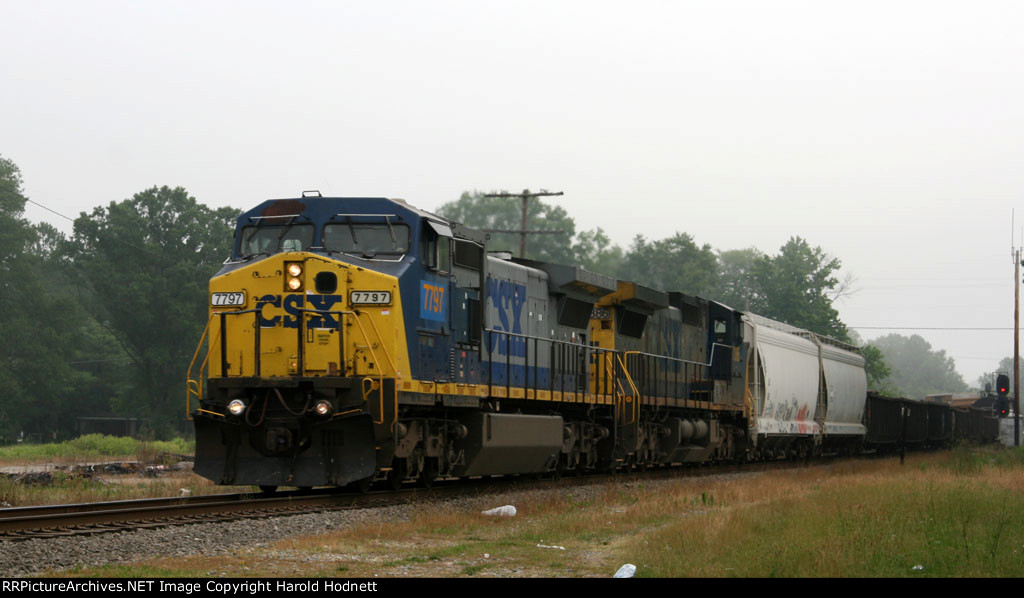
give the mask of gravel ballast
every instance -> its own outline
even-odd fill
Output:
[[[27,577],[45,572],[56,573],[74,567],[95,567],[110,564],[124,564],[152,558],[194,555],[215,556],[228,554],[237,549],[266,546],[283,539],[329,532],[369,523],[407,521],[424,509],[460,511],[474,517],[483,510],[504,505],[522,505],[564,494],[564,489],[547,488],[528,490],[515,490],[481,496],[434,500],[425,505],[421,502],[392,506],[316,513],[239,521],[194,524],[83,536],[12,541],[0,541],[0,574],[4,577]],[[574,487],[571,493],[578,498],[607,489],[597,485]]]

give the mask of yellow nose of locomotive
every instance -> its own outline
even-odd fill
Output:
[[[347,310],[344,288],[347,266],[310,254],[294,252],[275,255],[213,279],[210,284],[211,298],[210,375],[216,377],[345,376],[344,316]]]

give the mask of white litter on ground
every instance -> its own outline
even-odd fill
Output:
[[[538,549],[539,548],[549,548],[553,549],[566,550],[566,548],[562,546],[550,546],[541,544],[537,544]]]
[[[620,567],[618,571],[614,574],[613,578],[632,578],[634,575],[636,570],[636,566],[632,564],[627,563]]]

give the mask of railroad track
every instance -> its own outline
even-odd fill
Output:
[[[548,488],[648,480],[654,478],[703,476],[765,471],[770,469],[802,467],[806,464],[789,460],[754,464],[653,470],[643,473],[621,473],[592,475],[555,481],[521,477],[442,482],[431,488],[406,488],[396,491],[375,491],[364,494],[341,488],[284,492],[270,494],[248,493],[159,498],[55,505],[0,508],[0,540],[21,540],[107,533],[130,530],[300,514],[328,510],[375,508],[417,501],[475,494],[490,494],[517,489]]]
[[[0,540],[14,540],[82,535],[249,518],[261,518],[325,510],[364,508],[399,503],[409,499],[404,493],[411,492],[356,494],[334,490],[326,490],[318,492],[284,492],[271,495],[249,494],[232,494],[101,502],[61,505],[19,507],[0,509]]]

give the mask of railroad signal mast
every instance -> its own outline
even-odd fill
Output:
[[[998,412],[997,416],[1001,418],[1008,416],[1009,406],[1008,392],[1009,390],[1009,378],[1006,374],[998,373],[996,380],[996,401],[995,405]]]
[[[490,233],[516,233],[520,235],[520,248],[519,255],[522,259],[526,257],[526,239],[528,234],[561,234],[566,231],[560,229],[556,230],[527,230],[527,213],[529,200],[536,197],[563,196],[564,192],[549,192],[543,189],[539,192],[531,193],[526,188],[522,193],[518,194],[503,193],[497,194],[489,194],[482,196],[489,198],[521,198],[522,206],[521,228],[518,230],[496,229],[482,229],[483,232]]]

